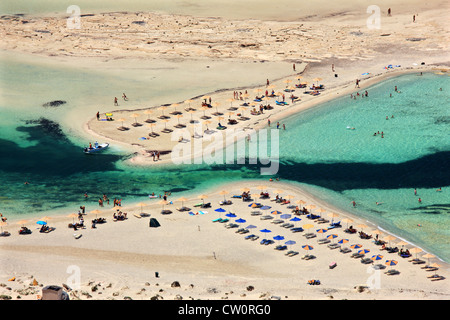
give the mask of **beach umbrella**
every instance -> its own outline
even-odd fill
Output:
[[[249,205],[249,207],[253,208],[257,208],[261,205],[258,203],[253,203]]]
[[[435,268],[436,268],[435,271],[435,276],[437,273],[437,269],[442,265],[440,265],[436,263],[432,263],[434,264],[430,265],[430,267]]]
[[[267,186],[265,185],[261,185],[257,186],[257,190],[258,189],[262,191],[267,189]]]
[[[279,235],[276,236],[272,238],[275,240],[280,241],[285,239],[283,236]]]
[[[224,202],[225,200],[225,195],[230,193],[228,192],[230,191],[224,190],[223,190],[219,192],[219,194],[224,196]]]
[[[304,229],[309,229],[314,227],[314,225],[310,224],[306,224],[301,227]]]
[[[249,229],[253,229],[257,227],[253,225],[248,225],[248,226],[244,228]]]
[[[285,244],[286,245],[290,246],[296,244],[296,241],[290,240],[288,241],[286,241]]]
[[[399,241],[401,242],[397,243],[397,246],[403,246],[408,245],[408,243],[404,241]]]
[[[298,200],[294,202],[297,204],[298,204],[302,205],[307,203],[303,200]]]
[[[28,220],[23,219],[23,220],[18,221],[17,224],[22,226],[30,221]]]
[[[358,249],[362,247],[362,245],[358,244],[353,244],[355,245],[351,245],[350,248],[354,249]]]
[[[313,247],[309,245],[303,245],[302,248],[306,250],[313,250]]]
[[[212,102],[212,107],[213,105],[216,109],[216,114],[220,114],[218,110],[218,106],[220,106],[220,103],[218,102],[214,102],[213,104]]]
[[[153,110],[145,110],[144,113],[145,114],[149,115],[148,116],[147,121],[151,120],[150,119],[150,114],[154,113],[153,112]]]
[[[202,200],[204,204],[204,199],[208,198],[208,196],[203,194],[203,195],[198,196],[198,198]]]
[[[264,210],[268,210],[272,208],[269,206],[262,206],[260,209]]]
[[[394,240],[397,238],[391,235],[389,235],[385,237],[384,240],[388,241],[389,247],[390,245],[390,241]]]
[[[368,225],[361,224],[356,227],[363,229],[368,227],[366,226]]]
[[[241,188],[240,191],[245,192],[250,192],[250,189],[248,188]]]
[[[180,124],[180,118],[184,117],[183,116],[182,114],[179,114],[174,116],[178,119],[178,124]]]
[[[359,250],[358,253],[361,254],[365,254],[371,251],[368,249],[361,249],[363,250]]]
[[[134,118],[135,119],[135,123],[137,123],[137,117],[141,116],[140,115],[136,113],[133,113],[130,117]]]
[[[274,193],[276,193],[278,195],[284,192],[283,190],[279,189],[275,190]]]
[[[232,107],[232,105],[235,100],[234,98],[230,98],[226,100],[229,102],[230,102],[230,107]]]
[[[184,197],[180,197],[182,198],[177,199],[177,201],[181,201],[182,207],[185,200],[186,202],[188,199]]]
[[[337,217],[338,217],[340,216],[336,213],[329,213],[328,216],[332,218],[332,222],[333,224],[333,219]]]
[[[398,261],[392,260],[386,260],[385,264],[389,266],[392,266],[397,265]]]
[[[176,108],[180,105],[177,103],[175,103],[170,106],[174,108],[174,111],[176,111]]]
[[[138,203],[137,205],[141,207],[141,213],[143,213],[143,207],[147,205],[146,203],[142,202]]]
[[[435,256],[429,253],[426,254],[421,257],[426,258],[428,259],[428,264],[430,264],[430,258],[435,258]]]
[[[40,219],[46,222],[49,222],[47,221],[53,218],[46,216],[45,216]]]
[[[97,217],[97,215],[101,213],[101,211],[97,209],[92,211],[89,213],[96,214],[96,219]]]
[[[315,231],[318,233],[319,233],[323,234],[327,232],[327,229],[319,229]],[[324,238],[324,235],[323,236]]]
[[[46,225],[47,223],[47,222],[40,220],[36,222],[36,224],[41,225]]]
[[[73,223],[74,221],[74,220],[77,216],[78,218],[78,214],[74,213],[70,214],[67,216],[73,218]]]
[[[170,121],[167,119],[163,119],[160,121],[164,122],[165,126],[164,126],[166,130],[167,128],[167,123]]]
[[[212,97],[208,95],[205,95],[200,98],[206,100]]]
[[[301,218],[295,217],[291,219],[290,220],[290,221],[297,222],[303,220]]]
[[[269,233],[272,231],[267,229],[263,229],[259,231],[265,233]]]
[[[341,244],[347,243],[350,241],[347,239],[342,239],[337,242]]]
[[[193,114],[197,111],[193,110],[190,110],[187,112],[191,114],[191,122],[193,119]]]
[[[383,256],[378,254],[379,255],[373,255],[371,259],[375,261],[380,260],[384,257]]]
[[[146,126],[151,128],[151,132],[153,133],[153,127],[157,126],[156,125],[155,123],[151,123]]]
[[[322,80],[322,78],[316,77],[318,78],[315,78],[312,80],[318,82]]]
[[[214,211],[218,212],[226,212],[226,210],[222,208],[219,208]]]
[[[121,128],[123,128],[123,122],[127,120],[125,118],[121,118],[117,120],[120,121],[122,123]]]
[[[247,221],[241,218],[238,219],[234,221],[238,223],[244,223]]]
[[[412,248],[410,251],[411,253],[415,253],[416,254],[416,258],[417,260],[417,255],[418,253],[423,251],[422,249],[415,247],[416,248]]]
[[[289,214],[283,214],[279,216],[281,217],[279,218],[284,219],[288,219],[292,216]]]
[[[342,221],[342,222],[347,223],[347,229],[348,227],[348,223],[354,222],[353,221],[353,220],[348,218],[344,218]]]
[[[158,109],[162,111],[162,116],[164,116],[164,110],[168,109],[167,108],[166,106],[162,106],[158,108]]]
[[[162,210],[164,210],[164,206],[168,204],[168,201],[164,200],[161,200],[157,203],[162,205]]]
[[[236,217],[236,215],[235,214],[230,212],[231,213],[226,214],[227,217]]]
[[[336,234],[331,234],[327,236],[327,239],[331,239],[331,240],[336,238],[339,236]]]
[[[283,213],[277,210],[270,212],[273,214],[279,214]]]
[[[183,102],[186,104],[188,104],[189,109],[190,108],[190,104],[195,100],[189,99]]]

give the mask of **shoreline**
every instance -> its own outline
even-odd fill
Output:
[[[345,79],[343,83],[337,84],[322,91],[320,96],[312,98],[306,101],[301,101],[293,103],[288,107],[279,111],[275,111],[278,106],[274,106],[274,110],[265,111],[265,115],[252,120],[251,129],[256,131],[262,129],[268,129],[269,127],[266,120],[270,119],[272,123],[280,122],[285,119],[303,111],[319,106],[334,99],[356,92],[361,91],[388,79],[398,77],[407,74],[422,72],[434,72],[440,70],[448,71],[448,67],[445,64],[441,65],[437,64],[432,66],[404,67],[394,70],[389,70],[373,75],[366,76],[361,80],[358,88],[353,87],[353,82],[349,79]],[[131,144],[112,136],[102,134],[101,130],[95,130],[90,127],[96,123],[95,116],[83,125],[85,132],[98,138],[104,138],[111,143],[116,143],[125,147],[126,150],[134,155],[125,162],[131,165],[145,166],[164,165],[175,165],[172,159],[164,159],[156,161],[150,161],[145,158],[150,156],[145,151],[146,147],[137,142]],[[174,104],[168,103],[150,108],[124,109],[119,109],[108,111],[112,113],[128,114],[148,110],[155,110],[159,107],[169,107]],[[233,91],[245,90],[246,86],[232,89],[220,89],[192,98],[192,100],[204,96],[210,96],[216,94],[227,94],[231,95]],[[245,139],[246,135],[245,136],[237,137],[235,141],[229,141],[221,146],[215,144],[215,151],[223,151],[229,146]],[[193,163],[202,158],[202,154],[192,154],[186,157],[176,158],[179,163],[186,161]],[[231,128],[244,131],[249,127],[247,123],[241,124]],[[281,82],[292,79],[293,74],[270,82]],[[294,77],[302,76],[308,67],[306,64],[301,72],[297,73]],[[247,87],[248,90],[260,89],[265,90],[261,87]],[[224,109],[218,108],[219,112],[226,113]],[[157,144],[152,150],[160,150]],[[181,106],[183,102],[173,102]],[[314,69],[313,66],[308,69]]]
[[[41,234],[33,227],[33,234],[27,236],[13,235],[4,240],[2,254],[8,255],[0,283],[13,276],[22,281],[7,282],[14,289],[27,285],[34,278],[41,285],[67,283],[65,268],[72,264],[81,268],[82,280],[81,288],[70,291],[71,298],[89,299],[82,295],[80,290],[87,292],[96,299],[123,299],[124,295],[136,299],[147,299],[163,288],[160,292],[161,299],[175,299],[175,290],[185,299],[188,294],[195,299],[217,299],[226,292],[230,299],[240,300],[251,299],[267,299],[274,295],[282,296],[286,299],[329,299],[321,290],[332,290],[334,299],[385,299],[388,295],[397,299],[448,299],[450,292],[445,287],[445,280],[434,282],[425,277],[431,274],[396,255],[380,252],[386,259],[398,260],[399,275],[387,276],[381,272],[380,288],[369,288],[370,274],[365,265],[345,254],[330,249],[316,243],[322,236],[318,234],[311,240],[306,240],[301,233],[294,233],[250,214],[249,202],[232,198],[232,194],[240,194],[242,188],[250,187],[250,192],[255,193],[260,182],[266,186],[272,200],[275,192],[281,192],[281,196],[293,195],[292,203],[300,199],[316,206],[313,212],[321,208],[326,211],[320,215],[327,218],[329,213],[337,213],[339,222],[347,217],[353,220],[350,224],[361,230],[358,226],[363,223],[366,233],[379,229],[365,220],[327,204],[299,188],[284,182],[250,181],[242,181],[238,183],[223,184],[206,193],[205,203],[210,201],[213,207],[204,209],[193,209],[194,216],[174,210],[181,205],[177,195],[168,196],[174,203],[164,207],[174,212],[168,215],[160,215],[161,206],[158,199],[147,201],[148,205],[141,207],[137,204],[128,204],[123,207],[128,219],[122,222],[112,222],[112,209],[103,209],[99,216],[105,217],[107,222],[91,230],[90,221],[95,215],[91,213],[85,214],[86,228],[74,232],[83,235],[78,241],[74,239],[70,230],[66,226],[72,219],[64,216],[52,217],[48,224],[57,228],[49,234]],[[228,230],[224,225],[211,221],[226,214],[214,212],[223,196],[219,190],[229,190],[226,198],[232,200],[232,205],[222,207],[227,211],[236,213],[237,217],[248,221],[241,226],[252,224],[259,228],[250,231],[263,237],[256,230],[266,227],[273,231],[270,237],[278,234],[297,242],[290,250],[301,251],[299,255],[290,258],[279,252],[238,235],[235,229]],[[350,244],[358,242],[370,250],[369,257],[377,253],[379,247],[370,240],[362,240],[356,235],[346,235],[342,232],[348,224],[343,223],[342,227],[328,231],[350,239]],[[300,246],[306,243],[312,245],[316,259],[306,261],[300,258],[304,253]],[[143,211],[160,222],[161,228],[148,229],[148,218],[135,218]],[[301,215],[299,225],[312,224],[317,228],[326,228],[329,224],[320,224]],[[286,206],[277,204],[268,199],[258,201],[286,213],[290,213]],[[11,269],[16,259],[28,261],[29,265],[15,271]],[[305,283],[310,278],[320,279],[322,285],[313,290]],[[439,261],[439,275],[447,276],[449,264]],[[30,286],[33,290],[21,299],[35,299],[40,287]],[[202,201],[197,197],[190,197],[182,203],[189,207]],[[53,271],[49,273],[42,259],[53,260]],[[328,270],[328,263],[334,260],[339,266],[335,270]],[[170,289],[170,284],[177,280],[181,285],[181,289]],[[127,271],[135,275],[127,279],[125,288],[122,280]],[[96,283],[102,295],[89,290]],[[160,280],[153,277],[153,271],[160,272]],[[255,291],[249,292],[244,289],[249,286],[255,286]],[[390,233],[382,232],[380,239],[386,238]],[[390,244],[395,244],[401,239],[396,237]],[[184,246],[174,245],[183,240]],[[362,293],[354,289],[361,286]],[[231,245],[235,250],[228,252]],[[114,261],[114,268],[108,262]],[[408,249],[415,244],[407,244]],[[145,287],[144,292],[137,289]],[[151,287],[143,284],[147,281]],[[217,288],[210,292],[208,288]],[[149,240],[153,245],[146,245]]]

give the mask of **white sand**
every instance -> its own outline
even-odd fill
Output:
[[[71,299],[122,299],[127,296],[136,299],[148,299],[157,295],[162,299],[175,299],[178,294],[184,299],[267,299],[273,296],[278,296],[284,299],[449,299],[448,280],[432,281],[428,277],[436,272],[448,279],[448,266],[439,261],[441,267],[436,271],[425,271],[424,264],[415,265],[394,253],[390,254],[382,250],[370,240],[359,239],[358,234],[343,233],[347,223],[324,234],[316,233],[317,229],[329,227],[329,223],[320,224],[301,215],[301,221],[295,223],[296,227],[313,223],[312,231],[318,236],[308,240],[303,236],[306,232],[294,233],[250,213],[256,209],[248,208],[249,202],[230,198],[235,194],[241,194],[241,188],[250,187],[250,193],[260,193],[256,185],[243,182],[238,184],[226,185],[211,191],[205,201],[212,203],[212,208],[203,209],[208,213],[193,215],[175,210],[182,205],[177,194],[168,198],[175,203],[164,207],[173,214],[161,215],[160,199],[150,199],[142,209],[137,205],[122,207],[129,214],[126,221],[114,222],[112,218],[112,205],[104,208],[99,216],[105,217],[107,222],[92,230],[90,222],[96,215],[89,213],[85,216],[87,227],[74,233],[83,235],[78,239],[73,238],[74,231],[67,226],[73,219],[65,216],[55,216],[47,222],[56,229],[48,234],[39,233],[33,220],[25,224],[34,232],[29,235],[17,235],[18,226],[11,221],[8,228],[13,235],[2,239],[2,272],[0,276],[1,294],[7,294],[13,298],[34,299],[40,294],[40,287],[29,286],[34,277],[41,286],[52,284],[72,286]],[[344,238],[350,239],[346,246],[358,243],[370,251],[365,257],[381,254],[385,257],[378,262],[383,264],[388,259],[398,260],[398,264],[394,268],[401,274],[390,276],[384,273],[388,268],[375,272],[370,265],[362,264],[359,259],[351,258],[351,253],[342,253],[337,249],[329,249],[326,244],[318,244],[317,240],[330,234],[338,235],[334,242]],[[339,214],[335,222],[349,216],[289,185],[278,182],[261,181],[267,188],[273,200],[275,190],[282,189],[280,196],[293,195],[292,203],[298,200],[305,200],[307,205],[316,205],[315,213],[321,208],[326,210],[321,215],[331,220],[328,216],[331,212]],[[218,194],[222,190],[229,190],[225,198],[233,200],[233,205],[222,207],[238,215],[229,222],[239,218],[247,220],[242,227],[252,224],[258,227],[243,235],[235,233],[238,228],[226,229],[224,223],[212,222],[216,218],[225,217],[225,213],[215,212],[224,196]],[[286,238],[280,244],[290,239],[297,242],[288,249],[300,252],[292,257],[285,256],[286,251],[273,250],[276,244],[264,246],[259,241],[266,237],[270,239],[280,234]],[[273,207],[262,215],[275,210],[292,214],[287,206],[268,200],[257,200],[263,204]],[[364,231],[375,236],[376,227],[367,222],[352,217],[351,225],[360,230],[359,224],[366,224]],[[162,226],[158,228],[149,228],[149,217],[137,218],[132,214],[140,214],[141,210],[156,218]],[[183,203],[197,213],[202,209],[193,207],[202,201],[194,196]],[[317,257],[311,260],[300,259],[307,252],[300,247],[307,244],[315,248],[310,252]],[[78,288],[74,282],[74,270],[79,270],[81,284]],[[261,237],[257,241],[248,240],[244,237],[253,233]],[[312,279],[321,280],[321,285],[311,286],[306,282]],[[266,235],[258,231],[265,228],[273,231]],[[171,288],[173,281],[178,281],[182,287]],[[337,268],[328,269],[331,262],[337,262]],[[396,238],[389,243],[393,246],[401,241]],[[416,255],[428,263],[428,259],[422,258],[425,252]],[[356,292],[359,285],[364,287],[363,292]],[[92,287],[97,284],[99,290],[92,292]],[[383,232],[378,238],[383,239],[388,235]],[[17,291],[26,288],[30,294]],[[6,281],[15,275],[16,281]],[[248,286],[253,286],[255,290],[247,291]],[[159,272],[159,278],[155,278],[155,272]]]
[[[256,193],[255,186],[242,181],[239,185],[219,186],[208,194],[208,201],[214,205],[206,214],[193,216],[174,210],[178,203],[169,207],[175,212],[168,216],[159,214],[161,207],[152,201],[143,209],[159,220],[162,226],[156,229],[148,227],[149,218],[136,218],[133,214],[141,210],[136,206],[126,208],[128,219],[122,222],[112,222],[112,210],[103,210],[108,223],[76,231],[83,236],[76,241],[67,225],[72,219],[65,216],[52,218],[49,223],[57,229],[49,234],[39,233],[33,220],[27,224],[34,232],[30,235],[17,235],[18,226],[12,220],[5,228],[13,234],[2,239],[0,284],[0,293],[15,299],[34,299],[41,294],[41,286],[64,283],[74,288],[70,293],[72,299],[147,299],[154,297],[169,299],[269,299],[274,296],[290,299],[449,299],[448,280],[433,281],[426,277],[435,274],[396,255],[383,252],[369,240],[360,240],[356,234],[346,235],[342,228],[331,231],[350,240],[348,245],[359,243],[370,250],[369,256],[380,253],[387,259],[397,259],[399,275],[388,276],[384,272],[374,273],[370,266],[316,242],[322,235],[307,241],[303,236],[251,215],[247,204],[235,199],[229,209],[258,229],[272,229],[271,237],[279,234],[297,242],[292,248],[300,253],[291,258],[273,249],[274,245],[263,246],[258,241],[246,240],[233,229],[226,229],[223,224],[211,222],[220,214],[214,212],[222,196],[217,193],[223,188],[229,189],[230,195],[240,193],[240,187],[250,187]],[[135,67],[147,59],[166,59],[170,61],[219,61],[228,63],[258,61],[296,63],[297,69],[286,72],[292,80],[306,67],[302,75],[309,84],[318,76],[328,89],[317,98],[300,94],[302,102],[272,113],[272,123],[302,109],[353,91],[355,78],[362,79],[361,88],[394,74],[382,68],[389,64],[400,64],[399,72],[417,72],[431,70],[444,70],[448,64],[448,20],[440,2],[425,8],[421,5],[411,8],[396,1],[392,17],[386,17],[386,7],[382,7],[382,29],[371,30],[366,27],[367,14],[356,10],[331,14],[317,5],[310,9],[318,16],[303,17],[302,21],[244,20],[147,13],[105,13],[83,18],[83,29],[67,30],[65,18],[47,17],[4,18],[0,21],[1,49],[10,53],[26,54],[72,65],[105,67],[108,62],[121,58]],[[118,122],[98,124],[91,114],[72,114],[70,121],[81,126],[86,123],[87,136],[94,134],[138,153],[151,149],[163,150],[167,143],[164,139],[138,142],[137,138],[149,132],[134,127],[123,135],[116,129]],[[291,186],[273,181],[269,190],[272,197],[274,189],[281,188],[284,196],[290,194],[327,211],[323,215],[336,211],[340,217],[347,215]],[[304,243],[312,245],[316,260],[302,260]],[[221,101],[223,109],[231,91],[219,93],[213,91],[213,101]],[[256,86],[264,87],[267,76],[263,74],[259,83],[235,89],[252,91]],[[149,106],[142,102],[123,112],[123,117]],[[252,118],[250,126],[256,129],[266,124],[267,119]],[[212,92],[196,92],[189,96],[178,96],[168,103],[182,102],[196,95]],[[370,234],[376,229],[368,222],[352,217],[354,226],[365,223]],[[437,274],[448,278],[448,265],[441,262]],[[121,114],[111,104],[102,106],[102,112],[114,111],[115,118]],[[73,270],[80,270],[81,287],[76,287]],[[285,213],[289,213],[285,206],[262,200]],[[306,281],[319,278],[321,286],[309,286]],[[132,161],[143,164],[154,163],[139,156]],[[278,89],[283,88],[283,79],[271,79]],[[217,74],[216,90],[227,89],[220,85],[221,74]],[[201,200],[191,199],[184,204],[191,206]],[[299,225],[312,222],[302,216]],[[171,288],[173,281],[178,281],[182,287]],[[133,24],[135,20],[147,22],[144,26]],[[330,262],[337,262],[337,268],[329,269]],[[34,277],[39,286],[29,286]],[[88,214],[84,219],[90,222],[94,215]],[[417,14],[416,23],[412,23],[412,14]],[[371,72],[367,78],[360,75],[365,72]],[[314,230],[326,225],[314,224]],[[155,272],[159,272],[161,278],[155,278]],[[170,197],[173,201],[182,194]],[[330,71],[333,63],[337,71]],[[360,286],[363,290],[359,292],[354,288]],[[14,276],[16,281],[7,281]]]

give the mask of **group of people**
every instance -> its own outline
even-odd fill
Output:
[[[151,151],[149,152],[153,159],[153,161],[157,161],[160,160],[160,152],[155,150],[156,151]]]
[[[368,92],[366,89],[365,92],[361,94],[358,92],[355,94],[351,93],[350,96],[350,98],[356,100],[356,98],[361,96],[362,97],[368,97]]]

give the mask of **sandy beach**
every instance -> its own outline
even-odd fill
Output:
[[[225,185],[207,194],[180,201],[181,195],[169,195],[167,205],[160,204],[161,199],[150,199],[141,204],[122,204],[121,211],[128,213],[125,221],[113,221],[113,214],[118,209],[111,204],[101,209],[99,214],[89,213],[83,216],[86,227],[75,231],[67,226],[74,218],[63,216],[51,216],[47,221],[55,230],[48,233],[40,233],[35,221],[21,222],[32,230],[32,235],[18,235],[20,226],[11,221],[7,228],[13,235],[2,240],[2,258],[1,293],[16,299],[36,299],[43,285],[68,285],[71,299],[184,299],[249,299],[254,300],[279,299],[448,299],[450,294],[446,281],[429,277],[436,274],[448,279],[448,265],[426,256],[424,250],[407,258],[402,258],[396,253],[388,253],[370,239],[361,239],[357,233],[349,234],[343,231],[350,226],[376,237],[376,226],[334,208],[290,185],[279,182],[261,181],[261,185],[244,183]],[[319,215],[329,222],[309,219],[305,214],[295,215],[289,205],[302,207],[316,206],[310,211]],[[400,239],[381,232],[377,237],[390,245],[413,250],[411,243],[403,246]],[[382,255],[381,260],[363,263],[361,258],[350,257],[361,249],[370,250],[363,256],[368,259],[375,255]],[[247,187],[254,201],[244,201],[233,196],[242,194]],[[289,222],[298,227],[305,227],[304,231],[294,232],[282,226]],[[339,249],[359,243],[362,247],[343,254]],[[91,220],[99,217],[105,218],[107,222],[92,228]],[[262,239],[272,239],[279,235],[285,238],[266,245],[260,243]],[[344,238],[349,241],[332,250],[327,246]],[[292,203],[284,204],[274,202],[277,194]],[[160,225],[156,228],[149,228],[150,218],[156,218]],[[284,250],[274,250],[279,245],[284,245],[286,241],[295,241]],[[270,207],[270,209],[248,207],[255,202]],[[329,229],[330,223],[339,221],[342,227]],[[260,192],[268,192],[270,199],[259,199]],[[386,260],[394,260],[399,263],[394,266],[385,266]],[[320,244],[319,240],[335,235],[328,243]],[[435,269],[423,268],[437,262],[441,266]],[[308,280],[319,280],[321,285],[309,285]],[[401,273],[393,275],[385,274],[391,268]],[[211,203],[209,208],[194,207],[202,203]],[[236,231],[249,226],[248,233],[241,234]],[[219,205],[222,200],[232,200],[231,205]],[[257,240],[245,239],[252,234],[259,236]],[[417,257],[423,262],[417,265],[411,261]],[[314,259],[301,259],[307,254],[313,254]],[[172,211],[172,214],[161,214],[162,209]],[[309,252],[303,249],[304,245],[313,246]],[[189,207],[189,211],[178,211],[182,206]],[[219,218],[230,219],[226,222],[213,221]],[[311,232],[315,237],[308,239],[304,236]],[[374,266],[379,264],[383,268],[375,271]],[[288,221],[295,217],[302,219],[294,222]],[[216,212],[217,208],[223,208],[226,212]],[[284,214],[289,214],[290,218],[279,218]],[[269,229],[271,233],[262,233],[262,229]],[[286,255],[290,250],[296,253],[292,256]],[[326,233],[318,233],[319,229],[326,229]],[[229,228],[231,222],[239,226]],[[237,217],[226,217],[233,212]],[[295,204],[302,199],[305,204]],[[246,220],[239,224],[236,219]],[[82,236],[76,240],[74,234]],[[329,268],[335,262],[337,267]],[[277,219],[284,222],[276,224]],[[35,278],[37,285],[32,285]]]
[[[149,300],[224,300],[300,300],[305,299],[398,300],[446,300],[450,298],[448,265],[414,246],[382,231],[370,222],[338,209],[287,183],[265,179],[258,183],[245,181],[235,184],[218,186],[206,194],[179,200],[184,194],[169,195],[164,208],[173,212],[161,215],[161,198],[145,199],[142,204],[124,202],[120,208],[128,217],[123,221],[112,221],[117,208],[110,203],[96,213],[89,207],[84,217],[85,227],[75,230],[67,225],[79,218],[49,213],[48,225],[56,229],[48,233],[40,233],[36,221],[44,219],[41,215],[21,222],[10,218],[3,228],[12,234],[2,238],[0,285],[0,294],[4,299],[37,300],[46,285],[64,285],[71,300]],[[200,142],[203,148],[211,143],[208,135],[237,131],[242,139],[255,130],[282,125],[285,118],[329,100],[363,91],[375,83],[406,73],[448,72],[448,22],[445,2],[437,2],[425,8],[421,5],[409,10],[399,1],[393,8],[393,16],[387,16],[387,6],[381,9],[381,29],[367,28],[368,13],[350,10],[322,11],[315,6],[313,15],[302,15],[301,19],[244,19],[149,12],[112,12],[85,14],[80,29],[68,29],[66,16],[39,16],[3,15],[0,19],[1,51],[10,54],[23,54],[53,63],[103,69],[114,74],[131,69],[127,77],[147,77],[138,68],[158,61],[183,66],[190,63],[210,67],[215,81],[205,86],[214,90],[175,94],[173,99],[144,101],[130,94],[126,100],[117,92],[117,106],[113,102],[114,96],[106,97],[103,105],[88,106],[90,113],[71,110],[66,119],[80,136],[109,144],[134,155],[128,160],[130,165],[149,166],[172,163],[171,151],[180,141],[175,129],[186,130],[185,143]],[[256,64],[278,63],[285,68],[247,84],[231,85],[233,77],[244,79],[246,70],[236,72],[232,67],[242,62]],[[408,259],[387,251],[373,241],[376,236],[390,245],[415,252]],[[291,211],[296,207],[309,207],[311,211],[330,221],[323,222]],[[361,239],[357,233],[349,234],[344,231],[349,225],[370,235],[372,239]],[[282,225],[295,217],[302,220],[291,222],[297,227],[305,226],[304,231],[294,232]],[[247,187],[254,200],[248,202],[231,196],[242,194]],[[321,85],[320,95],[304,94],[314,85]],[[275,203],[276,194],[290,198],[290,204]],[[105,217],[107,222],[93,227],[91,221],[98,217]],[[264,95],[266,90],[275,96],[253,103],[255,98]],[[255,202],[272,207],[266,210],[248,207]],[[27,235],[17,234],[22,224],[33,232]],[[213,221],[231,212],[237,214],[226,221]],[[156,228],[149,228],[150,218],[156,218],[161,225]],[[158,162],[150,155],[153,149],[162,153]],[[360,249],[370,250],[361,257],[351,258]],[[349,240],[334,249],[328,246],[343,239]],[[294,241],[283,250],[274,249],[287,241]],[[268,191],[269,199],[258,199],[261,191]],[[341,227],[328,229],[334,221],[341,221]],[[207,209],[196,206],[201,202],[212,203]],[[320,243],[330,235],[337,235],[328,243]],[[232,201],[231,205],[219,205],[224,198]],[[396,260],[396,265],[386,266],[386,260]],[[176,210],[183,204],[191,209],[187,211]],[[260,244],[264,238],[275,241],[270,244]],[[219,61],[222,65],[219,72],[213,68]],[[228,65],[232,74],[222,74]],[[192,72],[193,83],[201,82]],[[380,260],[370,260],[374,255],[381,255]],[[312,280],[320,280],[318,285],[308,284]],[[228,80],[225,87],[221,82],[222,76]],[[310,232],[315,236],[309,239],[304,236]],[[218,122],[227,128],[219,131]],[[228,124],[230,118],[237,120],[235,124]],[[283,240],[273,240],[277,235],[283,236]],[[258,239],[245,238],[253,233]],[[305,244],[313,247],[310,251],[304,249]],[[245,227],[248,233],[236,233]],[[284,99],[286,106],[275,103]],[[346,246],[351,252],[340,252]],[[358,243],[362,248],[350,248]],[[398,274],[388,274],[393,268]],[[279,218],[288,213],[290,218]]]

